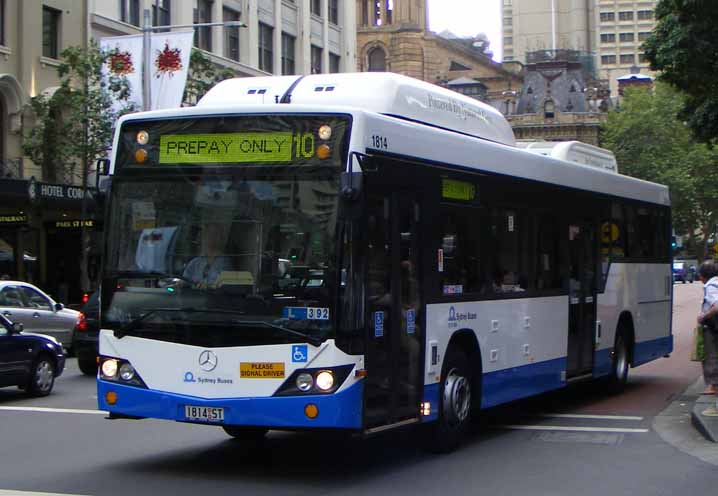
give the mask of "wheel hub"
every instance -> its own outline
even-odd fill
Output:
[[[471,398],[471,389],[468,379],[460,375],[458,370],[454,369],[448,374],[444,389],[443,406],[445,418],[454,424],[462,423],[468,418],[470,410]]]

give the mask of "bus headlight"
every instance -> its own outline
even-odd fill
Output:
[[[131,381],[135,376],[135,370],[129,362],[124,362],[119,368],[119,374],[121,379],[125,381]]]
[[[314,380],[311,374],[307,373],[302,373],[297,376],[296,383],[297,389],[303,392],[307,392],[312,388],[314,384]]]
[[[101,368],[101,372],[104,378],[111,379],[115,378],[118,368],[118,361],[114,359],[108,359],[103,362]]]
[[[316,377],[316,384],[319,389],[323,391],[327,391],[331,390],[334,385],[334,376],[332,372],[328,370],[323,370],[318,373]]]

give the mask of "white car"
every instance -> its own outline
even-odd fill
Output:
[[[14,322],[22,323],[25,331],[50,335],[62,344],[63,348],[70,348],[72,341],[72,332],[78,320],[79,312],[65,308],[63,304],[55,301],[40,289],[29,283],[18,281],[0,281],[0,312]]]

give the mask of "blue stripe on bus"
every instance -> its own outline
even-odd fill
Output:
[[[669,335],[658,339],[636,343],[634,347],[633,361],[632,366],[634,367],[648,362],[661,357],[673,351],[673,336]]]
[[[642,342],[636,343],[634,347],[634,353],[632,367],[638,366],[654,360],[672,352],[673,350],[673,336],[669,335],[664,337]],[[596,351],[594,355],[594,363],[593,376],[598,377],[605,376],[611,373],[612,364],[611,357],[612,348],[605,349]]]
[[[560,358],[483,374],[482,384],[482,408],[486,408],[555,389],[565,386],[565,382],[561,378],[562,372],[566,371],[567,362],[566,357]]]
[[[180,421],[184,420],[184,405],[215,407],[224,407],[225,424],[260,426],[272,428],[335,428],[358,429],[362,427],[363,381],[358,382],[345,390],[332,395],[315,395],[284,397],[240,398],[207,399],[127,386],[98,379],[98,397],[99,409],[124,415]],[[303,409],[309,402],[318,406],[319,415],[313,420],[306,417]],[[117,392],[117,404],[109,405],[105,400],[105,394],[110,391]]]

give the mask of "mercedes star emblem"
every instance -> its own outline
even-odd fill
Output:
[[[213,370],[217,367],[218,359],[217,357],[212,351],[206,350],[199,355],[199,365],[202,370],[208,372]]]

